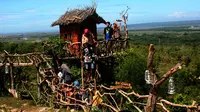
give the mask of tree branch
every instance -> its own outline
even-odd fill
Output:
[[[113,98],[111,94],[110,95],[111,99],[113,100],[118,110],[120,110],[120,109],[117,104],[114,98]]]
[[[60,102],[64,104],[65,105],[74,106],[78,105],[79,106],[83,109],[84,112],[88,112],[84,105],[78,104],[74,104],[64,101],[63,100],[63,95],[59,93],[58,94],[60,97]]]
[[[175,107],[179,107],[193,109],[200,110],[199,106],[195,105],[189,105],[177,104],[170,102],[164,99],[162,99],[159,101],[168,105],[174,106]]]
[[[124,92],[123,90],[118,90],[120,91],[124,94],[128,95],[126,96],[134,95],[139,98],[143,98],[141,99],[145,98],[148,98],[149,95],[141,95],[137,93],[136,93],[133,91],[129,93]]]
[[[101,103],[100,105],[108,107],[112,109],[113,111],[118,112],[120,111],[118,110],[114,107],[105,103]]]
[[[156,82],[155,85],[157,87],[163,83],[164,81],[168,79],[168,77],[169,77],[182,68],[180,63],[179,63],[172,68],[165,74],[163,75],[161,79]]]
[[[122,90],[117,91],[122,94],[132,105],[133,103],[133,105],[139,112],[143,112],[135,105],[134,104],[134,103],[128,96],[124,94]]]
[[[157,103],[157,105],[159,105],[164,111],[169,112],[169,110],[162,104],[164,103]]]
[[[150,44],[149,48],[149,52],[147,62],[147,68],[149,71],[152,78],[152,82],[154,85],[154,83],[157,79],[156,75],[153,73],[153,67],[154,69],[153,64],[153,57],[155,53],[155,49],[153,45],[154,44]]]

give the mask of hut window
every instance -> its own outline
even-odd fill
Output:
[[[72,35],[70,34],[65,34],[65,38],[69,38],[68,39],[72,37]]]

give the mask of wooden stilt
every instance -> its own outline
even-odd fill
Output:
[[[13,69],[12,65],[10,66],[10,70],[11,82],[11,89],[14,89],[14,82]]]
[[[10,64],[10,70],[11,84],[11,89],[8,89],[8,91],[14,96],[12,97],[18,98],[18,95],[15,89],[14,88],[14,82],[13,69],[13,64]]]
[[[98,79],[98,78],[101,78],[99,77],[98,68],[98,64],[96,62],[95,73],[94,82],[95,90],[97,90],[96,85],[97,87],[96,82]]]
[[[80,59],[81,63],[81,73],[82,85],[82,89],[84,89],[84,68],[83,55],[82,51],[80,51],[81,53]]]
[[[37,87],[38,85],[37,90],[37,97],[39,101],[41,95],[40,94],[40,80],[39,71],[39,67],[35,67],[37,68]]]
[[[84,89],[84,64],[82,60],[81,61],[81,72],[82,84],[82,89]]]

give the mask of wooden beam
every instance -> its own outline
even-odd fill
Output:
[[[76,18],[67,18],[64,20],[71,20],[71,21],[75,19]]]
[[[9,54],[6,53],[6,56],[8,56],[11,57],[9,56],[15,57],[22,56],[35,55],[39,55],[44,53],[40,52],[34,52],[36,53],[32,53],[20,54],[11,54],[7,53]]]
[[[33,66],[35,64],[33,63],[13,63],[12,66],[15,67],[20,67],[29,66]],[[0,63],[0,67],[3,66],[11,66],[11,64],[9,63]]]
[[[81,18],[77,16],[72,16],[77,19],[81,19]]]

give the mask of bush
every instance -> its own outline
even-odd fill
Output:
[[[141,50],[143,49],[139,49],[137,50],[133,48],[131,48],[127,51],[127,55],[125,56],[117,56],[117,62],[118,64],[115,69],[115,80],[119,81],[123,81],[131,83],[133,87],[133,89],[138,91],[139,92],[144,92],[144,85],[146,85],[145,83],[144,76],[144,72],[146,69],[146,56],[144,56],[144,54]]]

